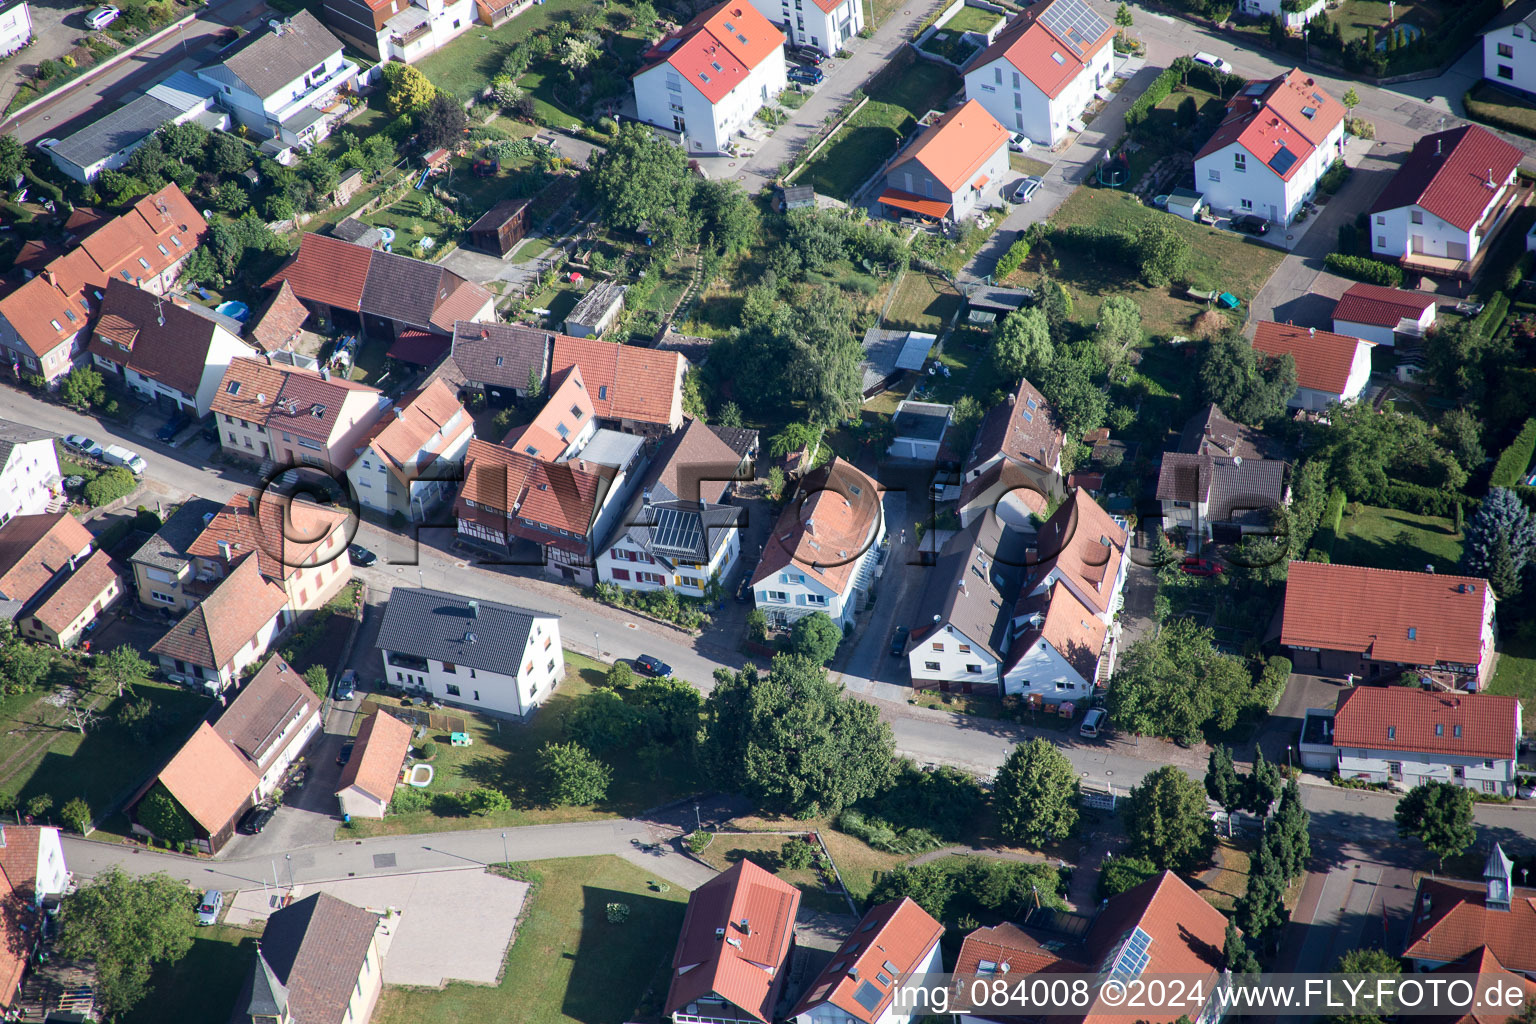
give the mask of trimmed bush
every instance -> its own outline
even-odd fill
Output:
[[[1404,273],[1400,267],[1369,258],[1338,253],[1330,253],[1325,256],[1325,266],[1336,273],[1364,282],[1384,286],[1398,288],[1402,286],[1404,279]]]
[[[85,484],[84,495],[87,502],[93,506],[101,506],[128,495],[136,488],[137,482],[132,473],[124,467],[113,467],[103,472]]]
[[[1489,487],[1512,487],[1522,483],[1536,453],[1536,417],[1527,420],[1518,434],[1499,456],[1489,480]]]
[[[1510,298],[1503,292],[1496,292],[1488,299],[1482,312],[1477,315],[1473,322],[1480,336],[1486,339],[1492,338],[1502,326],[1510,310]]]
[[[1012,244],[1005,254],[998,260],[994,272],[994,279],[1000,281],[1021,267],[1030,254],[1031,246],[1027,240],[1021,239]]]
[[[1159,75],[1143,94],[1134,101],[1128,109],[1125,118],[1127,130],[1132,131],[1145,122],[1151,111],[1161,100],[1167,97],[1180,82],[1180,75],[1171,68]]]
[[[1370,496],[1371,503],[1416,514],[1455,519],[1457,504],[1462,507],[1464,514],[1471,513],[1478,501],[1465,495],[1410,483],[1394,482],[1386,485]]]
[[[810,868],[815,860],[815,851],[810,842],[803,837],[793,836],[785,840],[780,851],[780,861],[786,869],[795,870],[802,870]]]
[[[1311,541],[1311,553],[1322,557],[1312,558],[1309,554],[1309,560],[1322,561],[1331,561],[1332,551],[1337,539],[1345,506],[1347,502],[1347,496],[1341,488],[1335,487],[1329,493],[1328,500],[1322,520]]]

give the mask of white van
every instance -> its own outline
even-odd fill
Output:
[[[1087,712],[1080,728],[1080,735],[1085,738],[1094,738],[1098,736],[1107,714],[1105,710],[1098,708],[1093,708]]]
[[[145,460],[136,453],[119,445],[108,445],[103,449],[101,457],[106,463],[127,468],[136,475],[142,475],[148,467]]]

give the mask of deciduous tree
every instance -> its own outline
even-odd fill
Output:
[[[1063,753],[1050,741],[1037,737],[1024,744],[1017,745],[997,773],[994,791],[994,804],[998,817],[1000,833],[1006,840],[1036,847],[1063,840],[1072,833],[1078,822],[1079,785],[1076,771]]]
[[[842,639],[842,632],[826,613],[817,611],[796,620],[790,630],[790,652],[805,658],[819,666],[829,663]]]
[[[665,211],[689,208],[697,179],[688,171],[686,153],[680,148],[661,141],[643,124],[625,122],[607,148],[592,158],[590,169],[583,177],[583,182],[599,203],[605,224],[623,230],[634,230],[643,222],[655,220]]]
[[[1399,835],[1404,838],[1413,837],[1420,839],[1428,850],[1438,857],[1442,869],[1445,857],[1457,855],[1469,847],[1476,838],[1472,822],[1475,801],[1471,791],[1462,786],[1440,781],[1429,781],[1414,787],[1397,804],[1395,818]]]
[[[1288,354],[1277,358],[1257,352],[1245,338],[1236,334],[1225,334],[1210,341],[1199,371],[1199,379],[1205,400],[1215,403],[1230,416],[1242,423],[1258,425],[1282,415],[1296,387],[1295,360]]]
[[[556,806],[591,805],[605,799],[612,777],[611,768],[577,743],[546,743],[538,753],[538,772],[546,800]]]
[[[1134,248],[1141,278],[1149,287],[1162,288],[1183,275],[1187,267],[1191,251],[1190,243],[1162,217],[1146,221],[1137,231],[1134,238]]]
[[[436,88],[419,69],[412,65],[398,61],[390,61],[383,65],[382,72],[386,85],[386,105],[389,113],[395,116],[412,113],[424,109],[437,93]]]
[[[1054,351],[1049,325],[1045,313],[1038,307],[1030,307],[1007,314],[998,327],[992,345],[992,358],[999,375],[1007,382],[1015,382],[1033,372],[1037,372],[1051,361]]]
[[[147,994],[150,974],[156,964],[177,962],[190,949],[195,921],[195,899],[184,882],[160,873],[132,877],[114,866],[105,870],[65,898],[57,950],[63,957],[94,960],[96,969],[96,995],[109,1017],[116,1017],[135,1007]]]
[[[1342,955],[1336,964],[1335,972],[1347,974],[1380,975],[1395,975],[1401,973],[1401,964],[1399,960],[1383,950],[1376,948],[1353,949]],[[1330,1024],[1385,1024],[1396,1017],[1397,1004],[1389,995],[1384,1001],[1355,1008],[1356,1012],[1329,1017]]]
[[[1154,771],[1132,790],[1123,805],[1126,810],[1126,830],[1136,854],[1149,860],[1160,868],[1187,871],[1207,858],[1214,843],[1203,790],[1179,768],[1168,765]]]
[[[135,649],[127,645],[122,645],[95,657],[91,673],[93,684],[103,691],[120,698],[136,684],[147,679],[152,669],[149,663],[139,656]]]
[[[427,102],[418,115],[418,127],[421,143],[429,149],[451,146],[462,140],[467,124],[467,117],[461,104],[452,96],[444,93],[436,93]]]

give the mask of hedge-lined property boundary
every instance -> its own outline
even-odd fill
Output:
[[[1489,480],[1489,487],[1513,487],[1523,483],[1523,479],[1536,455],[1536,417],[1527,420],[1518,434],[1499,456]]]

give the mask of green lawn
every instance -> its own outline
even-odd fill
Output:
[[[1242,236],[1191,222],[1144,205],[1128,193],[1104,188],[1079,187],[1051,218],[1056,226],[1092,225],[1129,232],[1157,217],[1188,239],[1192,247],[1188,274],[1195,287],[1229,290],[1246,303],[1260,290],[1284,257],[1280,251],[1244,241]],[[1152,289],[1139,282],[1134,267],[1103,261],[1080,249],[1058,247],[1053,254],[1060,264],[1055,276],[1069,287],[1075,304],[1075,318],[1081,323],[1094,324],[1101,301],[1114,293],[1130,296],[1141,305],[1145,329],[1152,335],[1184,334],[1205,305],[1184,298],[1181,286]],[[1034,265],[1011,276],[1010,283],[1034,284],[1039,275]]]
[[[1350,505],[1349,509],[1359,509],[1352,515],[1347,509],[1331,558],[1336,563],[1411,571],[1423,571],[1426,564],[1434,564],[1439,571],[1451,571],[1461,558],[1461,539],[1455,533],[1449,520],[1390,509]]]
[[[1465,103],[1469,116],[1481,120],[1491,119],[1513,125],[1518,125],[1523,134],[1536,138],[1536,106],[1525,100],[1486,81],[1479,81],[1467,94]]]
[[[423,811],[389,816],[381,820],[357,820],[337,832],[341,838],[525,825],[586,820],[636,813],[700,788],[696,769],[684,758],[672,758],[659,778],[644,770],[634,749],[615,750],[601,756],[613,769],[613,780],[607,800],[590,807],[551,807],[541,802],[534,765],[537,751],[547,743],[567,740],[565,720],[607,672],[607,667],[582,656],[566,652],[567,676],[527,723],[511,723],[452,708],[443,713],[464,719],[473,745],[454,748],[446,731],[432,735],[437,745],[433,780],[426,792],[431,795],[488,787],[503,790],[512,800],[512,810],[481,817]],[[387,708],[399,703],[395,698],[370,697]]]
[[[958,76],[950,69],[919,60],[905,69],[903,73],[870,93],[870,101],[854,115],[833,141],[827,145],[796,179],[796,184],[811,184],[818,193],[847,200],[853,190],[869,178],[916,128],[917,119],[933,109],[940,109],[961,84]]]
[[[241,986],[255,961],[258,932],[222,925],[197,928],[190,951],[175,964],[157,964],[151,975],[149,996],[120,1018],[121,1024],[161,1024],[166,1021],[225,1021],[233,1009]]]
[[[1506,638],[1501,642],[1494,676],[1488,688],[1488,693],[1518,696],[1528,703],[1536,697],[1536,637],[1528,628],[1519,635]],[[1525,731],[1530,732],[1536,731],[1536,721],[1530,716],[1525,716]]]
[[[412,189],[391,206],[376,210],[360,218],[367,224],[392,228],[397,236],[393,244],[393,252],[419,258],[429,258],[442,251],[445,246],[457,242],[458,233],[439,220],[426,216],[422,207],[426,192]],[[432,246],[425,251],[419,243],[428,238],[432,239]]]
[[[782,880],[801,890],[803,906],[823,912],[844,914],[848,912],[847,901],[842,897],[829,893],[824,886],[814,865],[804,869],[789,869],[783,865],[780,853],[789,837],[773,834],[763,835],[718,834],[699,857],[715,869],[724,872],[740,860],[748,859],[774,873]]]
[[[967,59],[980,48],[974,37],[968,37],[960,32],[951,30],[946,27],[936,32],[921,44],[921,49],[936,55],[958,65],[963,65]]]
[[[1481,26],[1473,19],[1455,16],[1462,9],[1470,10],[1474,5],[1453,4],[1442,0],[1400,0],[1391,6],[1384,0],[1343,0],[1338,9],[1329,11],[1329,17],[1340,29],[1344,40],[1349,41],[1369,32],[1374,42],[1386,39],[1384,29],[1391,17],[1395,26],[1411,25],[1423,32],[1433,45],[1400,52],[1389,65],[1388,74],[1400,74],[1434,66],[1449,56],[1461,53]]]
[[[910,272],[904,276],[888,311],[884,326],[893,329],[905,329],[938,334],[961,305],[961,297],[954,287],[942,279],[924,273]]]
[[[537,880],[537,890],[523,910],[499,985],[493,987],[452,983],[443,990],[387,987],[373,1015],[374,1024],[610,1024],[657,1018],[667,986],[667,969],[683,918],[688,893],[614,856],[553,860],[512,867],[514,876]],[[630,914],[624,923],[610,923],[606,908],[611,902],[627,905]]]
[[[943,24],[941,28],[955,32],[971,31],[985,33],[1002,18],[1002,14],[976,7],[963,6],[951,19]]]
[[[532,259],[540,255],[550,244],[548,240],[536,235],[525,238],[512,253],[511,258],[513,262],[520,262]]]
[[[1042,176],[1050,172],[1052,165],[1040,160],[1025,156],[1019,153],[1010,152],[1009,161],[1011,170],[1031,175]]]

